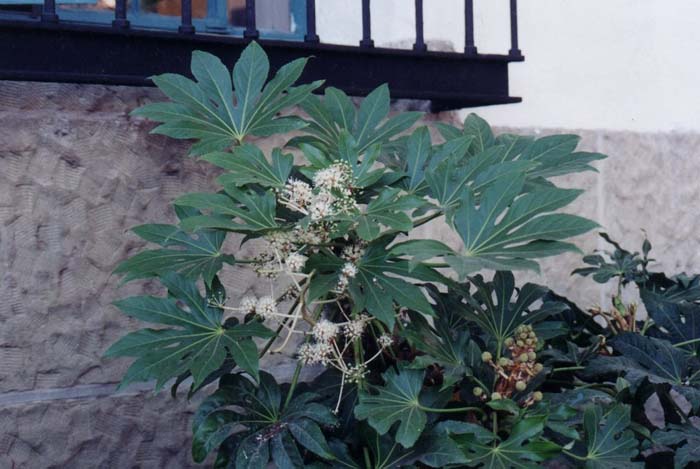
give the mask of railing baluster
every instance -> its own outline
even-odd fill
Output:
[[[184,34],[192,34],[196,31],[192,23],[192,0],[181,0],[181,24],[178,29],[179,33]]]
[[[371,23],[370,0],[362,0],[362,24],[363,34],[362,39],[359,46],[369,48],[374,47],[374,42],[371,37]]]
[[[510,18],[511,40],[511,48],[508,54],[513,57],[522,57],[522,54],[518,44],[518,31],[517,8],[517,0],[510,0]]]
[[[44,0],[42,13],[41,16],[41,20],[44,22],[58,22],[58,16],[56,12],[55,0]]]
[[[129,21],[126,19],[127,15],[127,0],[116,0],[115,5],[115,19],[113,20],[112,25],[115,28],[124,29],[129,28]]]
[[[477,50],[474,40],[474,13],[473,0],[465,0],[465,48],[464,53],[467,55],[477,55]]]
[[[413,51],[423,52],[427,51],[427,47],[424,41],[423,18],[423,0],[415,0],[415,21],[416,37],[416,41],[413,46]]]
[[[256,27],[256,21],[255,0],[246,0],[246,28],[244,32],[244,38],[249,39],[257,39],[259,36],[259,32]]]
[[[319,43],[319,37],[316,31],[316,19],[315,4],[315,0],[306,0],[306,33],[304,38],[305,42],[312,43]]]

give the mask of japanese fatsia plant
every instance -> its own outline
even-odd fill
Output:
[[[134,113],[160,123],[152,132],[193,141],[190,154],[220,168],[214,192],[183,194],[172,203],[178,223],[138,225],[133,232],[156,247],[136,253],[117,268],[124,280],[151,279],[164,287],[162,296],[133,296],[114,303],[124,314],[156,326],[129,333],[107,350],[107,356],[134,358],[121,384],[152,380],[157,390],[171,382],[173,396],[184,382],[189,384],[188,397],[207,392],[192,421],[192,458],[200,463],[210,455],[215,467],[245,468],[338,467],[533,467],[547,461],[591,467],[626,466],[641,458],[640,432],[651,441],[651,432],[635,417],[634,394],[655,395],[671,410],[679,406],[669,393],[685,396],[695,409],[700,402],[695,390],[695,322],[669,329],[675,315],[687,315],[685,306],[665,311],[655,326],[645,325],[646,335],[610,328],[539,284],[517,286],[512,271],[538,270],[538,259],[578,249],[565,240],[595,228],[595,222],[559,211],[581,195],[581,190],[558,188],[552,177],[588,170],[603,155],[576,151],[578,136],[560,135],[538,138],[494,133],[486,122],[472,113],[460,127],[444,124],[417,126],[421,114],[409,111],[389,117],[390,98],[387,86],[379,86],[358,105],[333,86],[318,94],[323,82],[295,85],[308,61],[301,58],[282,67],[271,78],[267,56],[256,43],[250,43],[230,72],[217,57],[199,51],[192,55],[192,79],[170,73],[152,78],[170,101],[143,106]],[[691,414],[685,413],[655,439],[692,451],[697,432],[683,436]],[[229,269],[252,269],[267,293],[257,297],[226,283]],[[458,247],[419,237],[414,230],[427,223],[442,223],[462,240]],[[296,365],[295,373],[282,383],[265,371],[265,356],[285,353]],[[657,302],[687,297],[673,279],[662,279],[649,292]],[[265,152],[255,143],[273,134],[285,144]],[[243,258],[235,244],[255,243],[257,255]],[[654,276],[629,274],[624,281],[652,282]],[[607,269],[602,256],[586,260]],[[300,380],[302,367],[310,367],[310,379]],[[297,105],[304,113],[289,113]]]

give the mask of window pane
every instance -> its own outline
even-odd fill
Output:
[[[181,0],[140,0],[140,11],[148,13],[155,13],[167,16],[181,16]],[[205,18],[207,15],[207,0],[192,0],[192,14],[193,18]]]
[[[290,9],[290,0],[256,0],[256,18],[257,28],[261,30],[270,30],[284,32],[291,32]],[[245,0],[227,0],[228,4],[229,18],[229,23],[234,26],[245,27]]]

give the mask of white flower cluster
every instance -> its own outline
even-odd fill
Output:
[[[331,217],[337,213],[336,207],[335,206],[337,199],[332,193],[323,191],[313,196],[309,210],[309,214],[312,220],[317,221],[323,218]]]
[[[292,178],[290,178],[285,186],[282,196],[287,201],[287,205],[298,211],[302,211],[307,208],[311,202],[312,196],[312,189],[310,185],[303,181]]]
[[[337,324],[332,322],[325,319],[321,319],[313,326],[312,331],[312,335],[317,342],[322,342],[326,343],[332,341],[337,336],[339,328]]]
[[[363,314],[356,319],[347,322],[343,328],[343,333],[348,340],[352,340],[359,339],[362,335],[364,333],[365,329],[371,318],[367,315]]]
[[[291,209],[309,216],[315,222],[331,217],[335,215],[357,209],[357,204],[352,196],[353,172],[349,164],[345,162],[337,162],[332,165],[316,172],[313,178],[313,189],[308,183],[295,179],[289,179],[280,195],[280,202],[284,204]]]
[[[263,320],[272,319],[279,314],[275,299],[269,296],[258,298],[251,296],[246,296],[241,300],[239,308],[244,314],[249,314],[254,313],[260,316]]]
[[[350,282],[350,280],[356,277],[358,270],[356,266],[350,262],[346,262],[342,268],[340,273],[337,288],[337,290],[342,292],[346,290]]]
[[[298,351],[298,356],[302,363],[310,365],[319,364],[326,366],[330,363],[332,352],[332,346],[327,343],[319,342],[321,343],[308,344],[310,343],[302,344]]]
[[[304,267],[307,260],[307,257],[299,253],[291,253],[285,260],[285,264],[290,272],[298,272],[302,271]]]
[[[322,191],[335,192],[347,197],[351,195],[352,191],[353,174],[351,166],[346,162],[339,161],[325,169],[317,171],[313,179],[314,186]]]

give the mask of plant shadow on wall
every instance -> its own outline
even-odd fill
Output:
[[[436,123],[441,143],[435,143],[426,127],[413,128],[421,114],[403,113],[387,119],[390,93],[385,85],[374,90],[357,109],[344,92],[328,87],[323,98],[311,94],[321,83],[293,86],[307,62],[303,58],[282,67],[268,83],[268,58],[256,43],[250,43],[231,72],[215,57],[198,51],[192,57],[193,80],[169,73],[153,79],[171,101],[146,105],[135,113],[162,123],[153,131],[175,138],[196,140],[190,153],[223,169],[218,192],[185,194],[173,202],[179,225],[151,224],[134,227],[135,234],[160,247],[138,253],[117,267],[126,281],[156,277],[167,291],[167,297],[137,296],[115,302],[129,316],[156,325],[126,335],[106,352],[109,357],[134,357],[121,385],[154,380],[157,391],[174,378],[173,392],[190,377],[189,395],[216,387],[193,417],[193,459],[199,463],[215,452],[215,467],[246,468],[346,467],[580,467],[683,466],[700,460],[699,406],[700,279],[648,272],[648,242],[640,256],[613,243],[614,253],[587,256],[581,273],[603,283],[613,279],[638,285],[650,318],[638,322],[634,305],[624,305],[617,291],[610,311],[597,308],[585,311],[543,286],[529,283],[516,288],[512,270],[539,269],[536,259],[578,249],[564,240],[596,228],[594,221],[556,211],[570,204],[582,191],[555,187],[551,177],[588,170],[603,155],[576,151],[577,136],[561,135],[537,139],[507,134],[495,136],[486,122],[471,114],[461,128]],[[228,264],[253,269],[272,288],[270,297],[243,297],[225,289],[218,275]],[[407,238],[412,230],[440,217],[461,237],[464,247],[457,251],[435,240]],[[271,353],[286,353],[298,362],[290,383],[281,383],[258,367],[260,359]],[[242,243],[257,238],[267,246],[257,257],[244,259],[221,250],[228,233],[242,234]],[[293,132],[297,135],[267,156],[247,139]],[[326,367],[312,382],[298,380],[303,366]],[[308,119],[280,113],[299,104]]]

